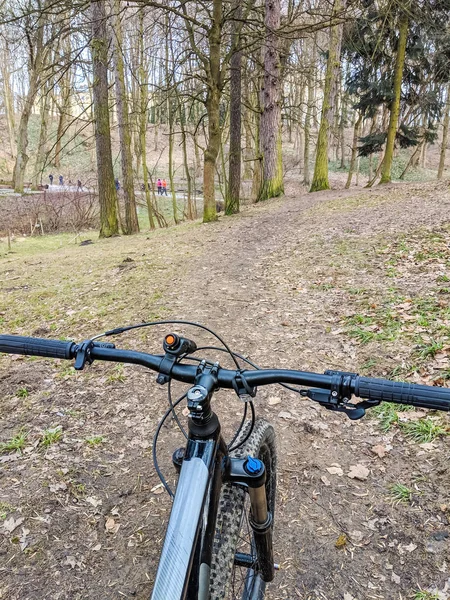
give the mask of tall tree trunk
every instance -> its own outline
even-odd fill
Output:
[[[303,182],[305,186],[309,186],[311,182],[310,179],[310,156],[311,134],[311,123],[314,98],[314,82],[313,71],[314,67],[312,63],[308,69],[307,78],[308,93],[307,96],[307,102],[304,125],[304,163]],[[315,40],[313,40],[314,45],[315,47]]]
[[[344,91],[343,86],[342,77],[341,80],[340,86],[341,92],[341,110],[339,127],[340,149],[341,154],[340,165],[340,169],[345,169],[346,152],[345,141],[345,127],[347,123],[348,96],[346,91]],[[349,72],[349,65],[347,65],[346,75],[348,78]]]
[[[208,117],[208,136],[207,145],[204,154],[203,191],[204,199],[203,222],[209,222],[217,219],[215,199],[215,188],[214,183],[216,162],[220,148],[221,139],[220,116],[219,108],[222,89],[221,56],[222,14],[222,0],[213,0],[212,14],[212,22],[208,33],[209,43],[209,66],[207,74],[208,87],[207,91],[206,106]]]
[[[404,180],[405,177],[410,168],[413,166],[416,160],[420,155],[421,154],[424,141],[421,141],[416,147],[415,149],[411,155],[409,160],[399,178],[400,180]]]
[[[171,192],[172,202],[172,213],[175,224],[179,224],[177,200],[174,179],[174,162],[173,153],[175,132],[174,127],[175,114],[176,108],[173,91],[174,82],[172,73],[169,66],[169,48],[172,49],[172,43],[171,28],[168,14],[166,14],[164,36],[165,34],[165,80],[167,88],[167,114],[169,129],[168,168],[168,174]],[[174,55],[170,57],[172,64],[175,64]]]
[[[384,156],[381,171],[381,175],[380,184],[391,182],[391,173],[395,140],[398,124],[400,109],[401,88],[406,51],[406,47],[409,25],[408,12],[401,7],[402,13],[400,18],[398,46],[395,67],[393,89],[394,97],[391,104],[390,111],[390,118]]]
[[[342,24],[331,26],[329,48],[325,78],[321,119],[318,138],[317,142],[315,166],[313,179],[310,191],[312,192],[329,189],[328,168],[328,143],[330,130],[333,125],[334,107],[336,95],[336,86],[340,63],[340,55],[342,35]],[[333,17],[340,13],[345,9],[347,0],[335,0],[333,8]]]
[[[54,166],[59,168],[61,163],[62,141],[65,129],[67,117],[69,112],[72,87],[72,83],[70,71],[68,71],[62,78],[60,82],[61,92],[61,103],[58,107],[59,111],[59,117],[56,138],[55,147]]]
[[[264,71],[263,84],[261,92],[261,103],[262,111],[260,125],[260,149],[262,157],[262,179],[257,201],[279,196],[284,193],[281,131],[281,80],[280,73],[281,67],[278,31],[280,27],[281,4],[279,0],[266,0],[265,7],[265,38],[263,48],[263,57]]]
[[[28,124],[37,92],[38,88],[38,78],[37,73],[32,73],[30,78],[28,92],[26,97],[19,124],[17,144],[17,155],[13,173],[13,183],[14,191],[18,193],[23,193],[24,189],[24,183],[25,171],[28,163],[29,157],[27,153],[28,143]]]
[[[139,13],[139,36],[138,40],[139,46],[139,87],[140,91],[139,106],[139,136],[143,175],[144,189],[149,221],[149,226],[151,230],[155,230],[154,209],[150,189],[149,176],[147,167],[146,138],[148,119],[148,98],[147,94],[148,84],[144,64],[145,59],[144,48],[144,11],[142,8]]]
[[[357,149],[358,140],[360,133],[363,116],[362,114],[359,114],[355,122],[354,129],[353,141],[352,146],[352,151],[347,181],[345,187],[346,189],[350,188],[351,183],[355,167],[357,157],[358,147]]]
[[[45,164],[48,127],[49,99],[49,95],[45,89],[40,101],[40,129],[38,145],[36,153],[36,159],[32,181],[32,189],[37,190],[42,180],[42,171]]]
[[[7,122],[10,148],[12,158],[16,158],[17,153],[15,125],[14,102],[11,86],[9,66],[11,63],[11,58],[7,42],[5,41],[5,45],[2,51],[0,63],[0,71],[3,81],[3,95],[4,105]]]
[[[19,125],[17,143],[17,155],[13,173],[13,187],[16,192],[23,193],[25,172],[29,158],[27,154],[28,142],[28,122],[33,109],[34,103],[41,81],[42,75],[42,71],[47,54],[47,50],[44,44],[44,36],[47,13],[46,15],[47,1],[43,5],[43,10],[39,16],[35,27],[32,31],[27,29],[29,57],[28,58],[28,89],[26,93]]]
[[[110,237],[119,233],[117,210],[117,198],[114,180],[111,145],[109,114],[107,57],[108,51],[108,40],[107,36],[105,0],[91,0],[92,37],[91,42],[91,47],[93,70],[93,97],[97,166],[98,188],[100,208],[100,237]]]
[[[231,58],[230,65],[230,134],[229,157],[229,179],[225,201],[225,214],[229,215],[239,213],[240,203],[241,171],[241,89],[242,63],[242,53],[240,49],[237,49]],[[233,35],[234,45],[238,48],[239,39],[239,24],[242,14],[240,2],[237,5],[235,15],[237,21],[233,21]]]
[[[440,179],[443,177],[448,137],[449,124],[450,118],[450,84],[448,84],[446,91],[446,99],[445,112],[443,126],[442,141],[438,171],[437,178]]]
[[[139,232],[139,228],[134,187],[133,168],[131,149],[131,134],[126,85],[125,84],[125,74],[123,56],[123,39],[121,19],[121,0],[114,0],[113,9],[114,16],[113,35],[114,50],[113,55],[115,74],[115,85],[120,144],[122,178],[124,202],[125,206],[125,222],[122,226],[123,233],[127,235],[134,234]]]
[[[180,125],[182,137],[183,164],[186,178],[187,188],[187,217],[190,221],[197,218],[196,206],[192,196],[192,178],[189,166],[187,146],[187,135],[185,119],[182,116],[182,107],[178,98],[178,107],[180,119]]]

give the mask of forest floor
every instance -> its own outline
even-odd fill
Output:
[[[148,234],[98,241],[86,246],[53,243],[51,238],[15,241],[12,253],[0,259],[0,328],[1,332],[79,340],[115,326],[162,318],[188,319],[204,323],[224,337],[234,350],[243,352],[261,366],[322,371],[331,368],[443,385],[450,379],[450,193],[447,181],[299,195],[293,186],[285,198],[246,208],[241,214],[207,225],[196,222]],[[0,360],[0,525],[0,599],[41,600],[148,599],[170,506],[151,461],[151,438],[167,404],[166,393],[142,368],[96,363],[81,373],[56,360],[3,356]],[[388,600],[450,599],[450,445],[448,417],[417,410],[401,412],[383,407],[357,423],[325,410],[279,387],[261,389],[256,402],[257,413],[274,423],[278,436],[279,470],[274,554],[281,567],[269,589],[269,599]],[[115,340],[118,346],[160,352],[162,338],[172,327],[138,330]],[[159,446],[160,463],[170,482],[175,480],[170,454],[183,443],[173,423],[164,428]],[[228,439],[240,418],[241,404],[233,395],[220,392],[215,403]],[[187,328],[178,328],[201,344],[214,342],[207,334]]]

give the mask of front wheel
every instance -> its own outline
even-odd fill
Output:
[[[227,483],[222,487],[217,516],[210,577],[210,600],[260,600],[264,598],[266,584],[261,575],[266,557],[257,555],[252,531],[249,520],[250,512],[250,501],[248,493],[243,486]],[[276,460],[275,433],[273,427],[264,420],[257,420],[251,435],[243,445],[230,454],[234,457],[243,458],[249,455],[263,461],[266,471],[266,494],[268,510],[274,517],[276,480]],[[240,439],[244,438],[249,426],[241,432]]]

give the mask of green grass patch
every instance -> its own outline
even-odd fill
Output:
[[[0,501],[0,519],[3,520],[7,518],[8,513],[13,512],[17,509],[16,508],[10,504],[6,502]]]
[[[390,307],[388,306],[375,310],[368,307],[367,313],[362,312],[347,318],[345,322],[348,327],[348,336],[355,338],[363,344],[373,341],[392,341],[396,339],[402,326],[401,320],[390,311]]]
[[[391,498],[394,503],[409,503],[412,498],[412,490],[406,486],[400,483],[396,483],[391,485],[389,489],[389,493]]]
[[[97,435],[99,436],[93,436],[86,438],[85,437],[85,441],[89,447],[95,447],[105,442],[106,438],[101,435]]]
[[[413,600],[439,600],[439,595],[434,593],[423,590],[419,590],[414,593]]]
[[[399,418],[398,413],[415,409],[409,405],[395,404],[386,402],[382,402],[381,404],[371,409],[370,414],[378,419],[380,428],[384,432],[386,432],[399,423]]]
[[[446,427],[441,422],[430,417],[409,422],[400,423],[400,426],[405,435],[409,438],[418,443],[426,443],[432,441],[438,437],[448,435],[449,433]]]
[[[107,378],[107,383],[111,384],[114,383],[121,383],[125,382],[126,378],[124,371],[124,369],[123,364],[120,363],[115,366],[110,374]]]
[[[29,391],[26,387],[22,387],[17,390],[15,394],[17,398],[25,398],[29,396]]]
[[[444,345],[442,341],[433,339],[426,343],[422,343],[418,345],[418,353],[420,358],[425,359],[429,357],[434,358],[437,352],[441,351]]]
[[[0,453],[10,453],[18,451],[22,452],[23,448],[25,447],[27,438],[29,433],[22,428],[22,429],[11,438],[5,442],[0,444]]]
[[[56,427],[47,429],[43,432],[40,443],[41,446],[47,448],[56,443],[61,439],[63,434],[61,425]]]

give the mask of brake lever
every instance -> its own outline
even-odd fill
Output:
[[[347,398],[340,399],[338,396],[327,390],[311,388],[313,389],[303,390],[301,396],[305,396],[316,402],[317,402],[328,410],[345,413],[350,420],[358,420],[364,416],[367,408],[373,407],[379,404],[379,401],[367,400],[357,404],[350,403]]]

